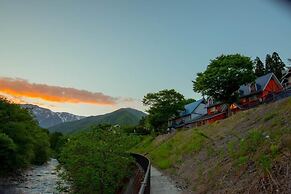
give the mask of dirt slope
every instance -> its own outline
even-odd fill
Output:
[[[155,138],[151,137],[145,138],[135,149],[135,151],[146,154],[151,158],[153,164],[167,174],[179,182],[185,193],[291,193],[291,97],[283,100],[238,113],[227,119],[219,121],[215,123],[195,129],[182,130],[175,133],[159,136]]]

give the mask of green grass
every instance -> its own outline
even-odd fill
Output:
[[[268,114],[267,114],[264,119],[265,122],[270,120],[276,116],[277,114],[272,112]]]
[[[204,142],[207,140],[206,135],[203,134],[202,131],[196,130],[187,130],[185,131],[180,131],[175,134],[175,136],[169,138],[163,141],[158,143],[154,141],[152,137],[147,137],[135,148],[132,150],[141,153],[149,153],[152,162],[162,169],[167,169],[171,167],[174,163],[178,163],[182,161],[182,157],[187,154],[199,151],[202,147]]]
[[[147,155],[155,166],[182,178],[186,180],[192,180],[189,184],[189,188],[198,189],[197,192],[207,193],[207,189],[215,191],[215,189],[228,188],[237,189],[237,187],[229,185],[229,181],[236,180],[242,183],[248,179],[248,169],[251,168],[252,178],[264,175],[267,170],[270,174],[273,168],[283,157],[287,153],[291,151],[291,98],[261,106],[256,108],[238,113],[227,119],[197,128],[178,131],[174,134],[155,137],[145,137],[141,143],[132,150]],[[192,173],[185,172],[185,168],[191,164]],[[240,190],[245,191],[242,187]],[[246,185],[245,189],[248,189]]]

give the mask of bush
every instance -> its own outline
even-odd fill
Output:
[[[131,138],[117,131],[112,131],[108,129],[101,129],[97,127],[89,131],[82,132],[69,138],[68,142],[63,147],[60,157],[60,162],[66,171],[62,174],[64,179],[71,182],[74,192],[79,193],[113,193],[124,184],[123,180],[130,175],[130,171],[133,163],[133,160],[126,151],[131,147]]]
[[[1,160],[0,161],[0,165],[2,169],[0,172],[4,173],[5,172],[9,171],[14,168],[16,161],[16,146],[11,138],[6,135],[7,134],[1,133],[0,134],[0,156]]]
[[[67,140],[67,136],[66,138],[62,133],[58,132],[53,132],[55,133],[51,133],[49,137],[50,144],[51,150],[52,148],[53,155],[54,157],[59,158],[59,155],[63,146],[64,146]]]

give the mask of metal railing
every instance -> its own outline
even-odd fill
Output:
[[[141,184],[138,194],[150,194],[150,189],[151,183],[150,185],[151,173],[151,164],[149,159],[144,156],[139,154],[131,153],[131,155],[140,166],[141,166],[145,173],[145,175],[143,181],[139,184]]]

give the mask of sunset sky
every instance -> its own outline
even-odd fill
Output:
[[[263,61],[266,54],[276,51],[287,65],[287,58],[291,58],[291,9],[285,4],[270,0],[185,0],[181,1],[167,0],[83,0],[49,0],[45,1],[15,0],[0,0],[0,95],[4,95],[19,103],[32,103],[58,111],[64,111],[82,115],[95,115],[110,112],[121,107],[129,107],[145,110],[140,101],[146,93],[173,88],[180,92],[188,98],[199,98],[201,95],[193,93],[191,80],[195,78],[196,73],[204,70],[208,64],[210,60],[221,54],[240,53],[254,58],[258,55]]]

